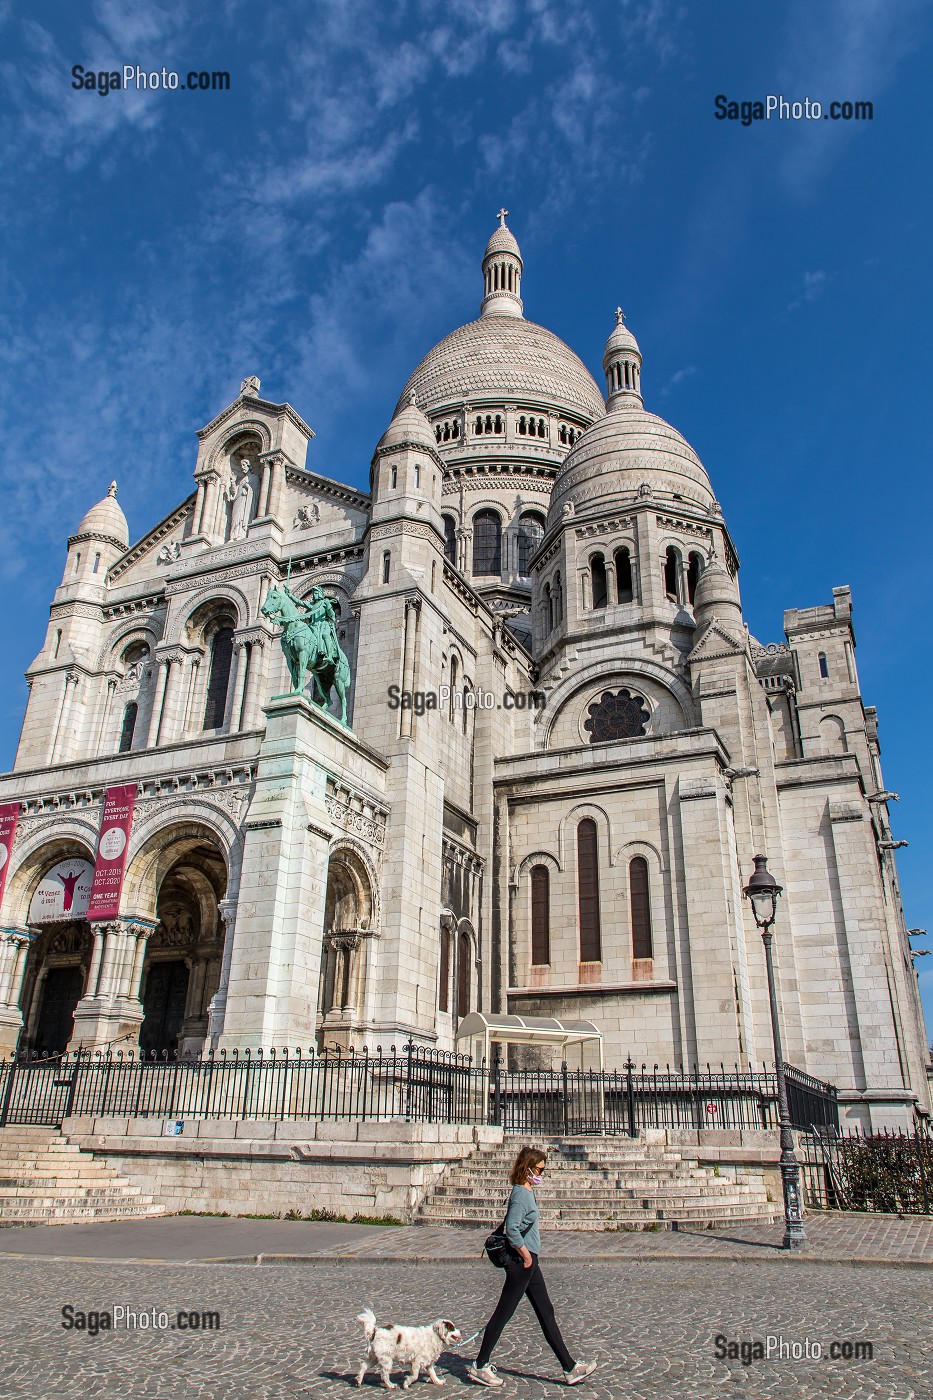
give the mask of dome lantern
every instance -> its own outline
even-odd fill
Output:
[[[523,305],[520,295],[520,288],[523,263],[516,239],[504,222],[509,211],[503,207],[498,214],[500,222],[488,242],[482,265],[485,292],[480,311],[481,316],[507,316],[521,318],[523,314]]]
[[[607,342],[603,358],[603,366],[606,377],[609,410],[624,408],[644,408],[640,382],[642,358],[636,339],[625,324],[625,317],[621,307],[616,307],[616,325]]]

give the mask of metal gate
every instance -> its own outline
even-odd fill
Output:
[[[59,1127],[69,1112],[76,1084],[77,1062],[55,1059],[26,1064],[12,1060],[0,1065],[0,1128],[10,1125],[27,1125]]]

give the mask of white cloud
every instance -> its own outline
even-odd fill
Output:
[[[828,274],[824,269],[804,272],[794,298],[787,306],[787,311],[793,311],[806,304],[814,302],[822,295],[828,280]]]
[[[686,380],[698,373],[696,365],[690,364],[675,371],[660,390],[660,397],[665,398],[669,396],[671,392]]]

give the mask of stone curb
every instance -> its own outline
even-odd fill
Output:
[[[439,1255],[285,1254],[266,1254],[175,1259],[156,1259],[136,1256],[121,1258],[75,1255],[56,1256],[8,1252],[0,1252],[0,1259],[31,1260],[43,1263],[96,1263],[112,1265],[136,1265],[143,1264],[171,1267],[234,1265],[258,1266],[412,1264],[455,1265],[481,1263],[477,1254]],[[602,1263],[726,1262],[743,1263],[757,1262],[802,1265],[866,1267],[882,1267],[896,1269],[933,1269],[933,1259],[894,1259],[878,1256],[828,1257],[776,1249],[766,1257],[739,1253],[642,1252],[627,1254],[594,1252],[578,1255],[549,1255],[546,1260],[549,1268],[559,1264]]]

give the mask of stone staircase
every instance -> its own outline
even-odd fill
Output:
[[[33,1223],[64,1224],[165,1215],[166,1210],[99,1158],[68,1141],[59,1130],[46,1127],[9,1126],[0,1130],[0,1227]]]
[[[537,1190],[543,1228],[573,1230],[639,1229],[706,1226],[743,1220],[772,1221],[777,1217],[775,1205],[769,1200],[761,1170],[734,1165],[703,1166],[689,1150],[637,1139],[593,1137],[542,1141],[549,1159],[544,1183]],[[527,1139],[507,1139],[499,1146],[480,1150],[450,1169],[414,1214],[416,1223],[495,1226],[501,1222],[508,1195],[508,1173],[517,1150]]]

